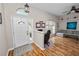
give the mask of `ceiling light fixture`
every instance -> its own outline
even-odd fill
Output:
[[[16,11],[17,14],[22,15],[27,15],[29,12],[29,5],[26,3],[24,6],[24,8],[18,8]]]

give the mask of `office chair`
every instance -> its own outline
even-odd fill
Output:
[[[45,44],[49,46],[50,42],[49,44],[49,40],[51,32],[49,29],[46,34],[45,32],[44,39],[44,46]]]

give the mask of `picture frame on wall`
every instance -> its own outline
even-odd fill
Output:
[[[42,23],[41,26],[43,28],[45,28],[45,23]]]
[[[40,23],[37,22],[36,24],[36,28],[40,28]]]
[[[42,21],[38,21],[40,22],[36,22],[36,28],[45,28],[45,23]]]
[[[2,24],[2,14],[0,12],[0,24]]]

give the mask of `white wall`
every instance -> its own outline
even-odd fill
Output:
[[[36,22],[43,21],[45,24],[47,21],[51,21],[53,24],[57,22],[57,17],[46,12],[36,8],[32,7],[30,9],[30,15],[32,19],[33,17],[33,26],[34,30],[37,30],[36,26]],[[43,28],[43,30],[47,30],[45,29]]]
[[[79,21],[79,16],[77,15],[79,15],[79,14],[76,15],[75,14],[73,15],[63,16],[63,19],[65,20],[60,20],[59,23],[59,30],[67,30],[67,22],[77,22],[77,29],[75,30],[79,31]],[[78,18],[76,19],[73,18],[74,16],[78,16],[78,17]]]
[[[6,38],[8,42],[8,48],[13,48],[13,43],[12,36],[11,23],[11,17],[16,15],[16,9],[22,7],[24,5],[22,4],[17,4],[19,3],[16,4],[12,3],[14,4],[10,3],[12,4],[8,3],[10,4],[6,3],[4,5],[3,3],[4,11],[5,22],[6,32]]]
[[[8,48],[12,48],[13,46],[12,36],[11,33],[12,35],[11,26],[11,16],[16,15],[16,9],[24,6],[24,4],[6,4],[8,3],[4,4],[4,12],[5,20],[6,24],[5,22],[6,28],[6,38],[8,42]],[[36,21],[43,20],[45,22],[47,20],[54,20],[55,22],[56,18],[56,17],[49,14],[41,10],[31,7],[30,8],[30,15],[29,13],[30,18],[32,18],[34,22],[33,24],[35,28],[35,25]]]
[[[7,40],[5,34],[5,25],[4,20],[5,22],[3,12],[2,5],[0,3],[0,11],[2,14],[2,24],[0,24],[0,56],[4,55],[2,56],[7,55],[8,49]]]

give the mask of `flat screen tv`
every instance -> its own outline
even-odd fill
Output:
[[[67,29],[76,30],[77,26],[77,22],[67,22]]]

